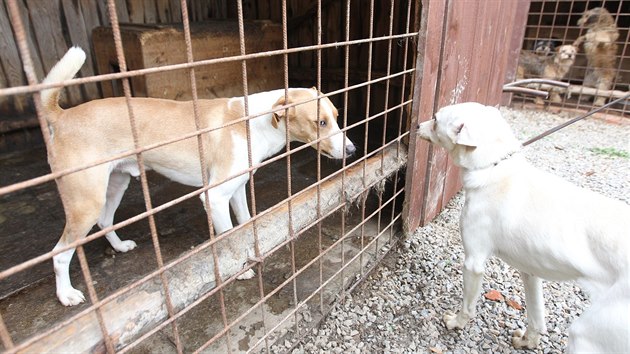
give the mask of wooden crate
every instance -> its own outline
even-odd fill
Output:
[[[133,70],[187,62],[184,33],[182,25],[137,25],[125,24],[120,27],[124,51],[128,70]],[[239,34],[237,21],[209,21],[191,25],[191,33],[194,61],[240,55]],[[230,97],[243,95],[242,65],[240,60],[231,62],[195,67],[198,98]],[[132,92],[134,96],[164,98],[179,100],[191,100],[192,94],[188,70],[184,69],[138,76],[131,79]],[[254,93],[283,87],[283,60],[281,55],[247,60],[248,92]],[[269,21],[252,21],[245,24],[245,43],[247,53],[252,53],[282,49],[282,27]],[[98,74],[118,72],[119,69],[111,27],[96,27],[92,34]],[[120,80],[101,82],[103,97],[119,96],[123,95]]]

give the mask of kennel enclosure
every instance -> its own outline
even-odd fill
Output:
[[[352,1],[348,0],[278,1],[55,0],[51,1],[7,0],[0,9],[0,23],[6,54],[2,56],[0,103],[3,151],[0,193],[0,246],[4,253],[1,269],[0,336],[3,350],[9,353],[40,350],[77,351],[267,352],[278,342],[289,352],[346,291],[351,291],[402,237],[435,216],[459,188],[457,172],[444,152],[418,140],[414,133],[417,122],[429,119],[439,106],[473,100],[494,106],[509,99],[500,88],[513,79],[525,29],[529,1],[473,2],[450,0]],[[244,95],[273,88],[314,86],[338,108],[341,131],[357,145],[358,155],[333,162],[316,153],[323,137],[308,144],[289,144],[284,152],[237,174],[249,174],[248,199],[253,219],[221,235],[214,235],[210,218],[197,198],[213,185],[196,188],[182,186],[150,173],[132,185],[123,200],[114,227],[124,239],[134,239],[141,247],[126,254],[112,254],[98,229],[79,242],[71,275],[76,286],[86,292],[88,302],[64,309],[55,299],[50,262],[53,246],[61,233],[64,217],[54,180],[75,171],[49,171],[42,142],[51,140],[38,106],[42,78],[71,44],[81,45],[90,55],[78,78],[65,82],[67,94],[61,104],[66,107],[107,96],[147,96],[190,99]],[[222,251],[222,245],[231,240],[248,247],[236,259]],[[120,153],[137,157],[160,146],[140,146]],[[209,47],[219,32],[226,38],[214,51],[196,46],[197,39]],[[235,279],[247,269],[255,269],[256,277],[242,282]],[[207,130],[176,138],[161,144],[196,138]],[[151,34],[171,36],[163,42],[141,39]],[[221,67],[227,78],[211,76]],[[253,118],[246,112],[243,122]]]

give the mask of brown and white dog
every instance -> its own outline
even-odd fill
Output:
[[[125,98],[108,98],[91,101],[69,109],[61,109],[58,102],[61,87],[42,90],[43,109],[52,135],[48,153],[52,171],[59,171],[84,165],[134,148],[128,110]],[[249,114],[257,114],[294,103],[305,102],[290,108],[261,115],[250,120],[252,164],[257,164],[281,150],[287,144],[286,133],[288,119],[290,141],[311,142],[322,136],[320,144],[322,154],[338,160],[355,152],[354,144],[344,136],[337,123],[338,111],[327,97],[316,101],[317,89],[291,88],[286,101],[284,89],[248,95]],[[58,249],[86,236],[95,223],[102,229],[112,225],[115,212],[132,176],[139,176],[137,157],[133,155],[61,177],[57,181],[66,216],[65,230],[54,249]],[[192,103],[150,98],[131,98],[131,104],[138,129],[139,146],[146,146],[196,132]],[[209,185],[218,183],[249,168],[245,121],[208,132],[202,136]],[[203,185],[197,137],[194,137],[141,153],[144,166],[182,184],[198,187]],[[216,233],[221,233],[233,227],[229,211],[230,204],[239,224],[250,219],[245,190],[249,175],[245,173],[229,180],[208,191],[212,218]],[[245,116],[243,97],[199,100],[201,128],[219,127]],[[84,294],[72,287],[69,275],[69,264],[76,249],[70,249],[53,256],[57,295],[62,305],[71,306],[84,302]],[[85,60],[85,52],[77,47],[70,49],[48,74],[43,83],[55,83],[70,79],[78,72]],[[122,241],[113,230],[105,235],[115,251],[126,252],[136,247],[134,240]]]
[[[556,49],[555,55],[551,56],[543,56],[527,51],[522,51],[520,55],[517,71],[517,79],[534,78],[543,78],[555,80],[560,80],[564,78],[569,71],[575,60],[577,52],[577,47],[570,45],[562,45]],[[553,90],[550,94],[550,100],[557,103],[561,102],[561,96]],[[540,99],[536,103],[543,103]]]
[[[577,47],[583,43],[588,65],[584,80],[584,86],[594,87],[600,90],[611,90],[615,75],[617,44],[614,42],[619,38],[619,33],[614,20],[610,13],[606,9],[601,7],[597,7],[584,12],[582,16],[578,21],[578,25],[587,28],[587,33],[577,38],[574,44]],[[605,104],[606,98],[602,96],[597,96],[594,101],[594,105],[600,106]]]

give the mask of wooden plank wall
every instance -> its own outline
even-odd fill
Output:
[[[516,64],[513,59],[511,46],[521,41],[513,40],[514,31],[522,31],[529,0],[473,2],[453,0],[423,0],[420,36],[418,51],[416,66],[421,74],[417,75],[412,113],[412,125],[430,119],[439,108],[451,104],[472,101],[494,106],[501,102],[503,84],[506,72],[511,71]],[[410,155],[406,184],[406,198],[404,214],[405,228],[408,232],[428,222],[438,213],[461,187],[458,169],[450,162],[445,150],[432,146],[412,135],[410,142]]]

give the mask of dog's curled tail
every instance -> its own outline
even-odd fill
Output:
[[[42,83],[46,84],[57,83],[67,80],[72,79],[80,69],[86,60],[86,54],[80,47],[76,46],[75,47],[71,47],[61,59],[50,71]],[[62,87],[56,87],[42,90],[41,95],[44,111],[49,112],[61,109],[58,103],[59,97]]]

